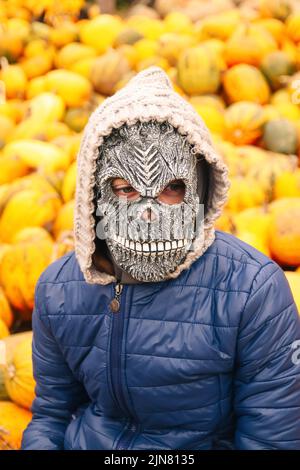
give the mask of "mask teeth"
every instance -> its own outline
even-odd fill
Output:
[[[172,251],[173,253],[175,250],[179,251],[183,248],[188,244],[188,240],[186,239],[173,240],[172,242],[168,241],[162,242],[164,241],[154,242],[135,242],[116,235],[115,241],[117,242],[117,248],[121,249],[124,247],[133,251],[147,256],[149,254],[153,255],[155,254],[160,255],[164,253]]]

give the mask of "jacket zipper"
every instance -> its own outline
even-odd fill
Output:
[[[110,304],[111,309],[113,313],[112,324],[111,355],[111,380],[113,391],[115,401],[121,412],[123,412],[129,419],[126,428],[117,445],[115,450],[126,450],[135,435],[138,426],[130,419],[130,412],[127,406],[123,391],[121,377],[121,353],[124,322],[124,315],[121,314],[121,295],[124,287],[125,286],[118,281],[115,285],[115,294]]]

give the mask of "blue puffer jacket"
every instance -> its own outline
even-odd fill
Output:
[[[22,449],[186,449],[300,449],[300,324],[298,314],[286,278],[278,265],[248,245],[231,235],[216,230],[216,239],[204,254],[177,278],[162,282],[124,285],[120,298],[120,312],[112,313],[109,305],[115,294],[116,282],[105,285],[89,284],[85,281],[73,252],[54,262],[40,277],[36,290],[36,302],[33,317],[33,355],[34,373],[37,383],[32,420],[23,435]]]

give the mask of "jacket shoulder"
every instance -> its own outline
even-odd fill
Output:
[[[83,281],[84,278],[76,258],[74,250],[61,257],[53,262],[43,271],[38,280],[38,285],[47,283],[51,284],[55,284],[62,283],[70,281]]]
[[[267,256],[252,246],[233,235],[223,231],[219,230],[215,230],[215,242],[211,245],[207,251],[208,254],[213,254],[222,256],[227,258],[230,260],[240,261],[240,262],[255,266],[259,268],[265,265],[270,263],[278,266],[276,262],[272,260]]]

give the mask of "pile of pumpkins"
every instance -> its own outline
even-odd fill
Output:
[[[30,322],[34,305],[34,289],[41,272],[52,262],[74,248],[73,232],[74,200],[76,181],[76,159],[84,128],[91,113],[104,99],[123,87],[136,73],[152,65],[157,65],[166,71],[176,91],[194,107],[210,129],[214,145],[229,167],[231,183],[230,196],[224,212],[217,221],[216,228],[230,232],[269,256],[282,266],[300,311],[300,2],[285,0],[248,0],[241,2],[222,0],[215,2],[187,0],[157,0],[152,8],[140,6],[118,15],[101,14],[98,6],[83,1],[39,2],[15,0],[10,2],[0,2],[0,332],[0,448],[19,448],[22,431],[31,418],[30,409],[34,395],[31,355],[32,332],[17,333],[19,324]],[[85,19],[79,14],[85,8]]]

